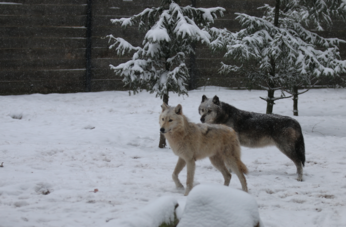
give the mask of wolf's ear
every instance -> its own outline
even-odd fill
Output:
[[[176,106],[175,109],[175,113],[179,115],[183,114],[182,113],[182,107],[180,104]]]
[[[168,105],[167,104],[163,102],[162,106],[161,104],[162,110],[163,113],[167,108],[168,110]]]
[[[200,103],[202,103],[206,100],[208,99],[204,94],[202,97],[202,102]]]
[[[214,104],[219,105],[220,105],[220,102],[218,96],[215,95],[212,101],[213,101]]]

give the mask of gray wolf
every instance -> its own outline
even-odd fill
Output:
[[[204,123],[223,124],[233,128],[237,132],[240,143],[243,146],[255,148],[273,145],[277,147],[284,154],[293,161],[296,166],[298,176],[297,181],[303,181],[303,168],[305,161],[305,149],[304,140],[300,124],[295,119],[285,116],[274,114],[263,114],[245,111],[236,108],[226,103],[220,101],[218,97],[214,95],[214,98],[208,99],[204,94],[202,97],[202,101],[199,107],[200,120]]]
[[[193,187],[195,168],[195,161],[208,157],[213,165],[221,172],[224,178],[224,185],[228,186],[231,179],[231,174],[228,169],[235,173],[240,180],[243,190],[248,192],[246,180],[244,175],[248,172],[247,168],[240,158],[241,154],[241,148],[236,134],[233,129],[223,125],[197,124],[188,121],[188,119],[183,114],[181,104],[175,107],[171,107],[163,103],[162,107],[162,111],[159,118],[160,132],[164,135],[173,151],[179,158],[173,173],[172,176],[177,188],[184,188],[178,177],[179,174],[184,167],[187,166],[187,176],[185,194],[186,197]]]

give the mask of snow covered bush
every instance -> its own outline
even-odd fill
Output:
[[[191,192],[185,202],[180,200],[179,205],[177,199],[171,196],[165,196],[157,199],[138,211],[134,212],[131,216],[115,221],[110,221],[104,226],[129,227],[169,227],[173,226],[182,227],[189,227],[193,226],[204,227],[227,227],[231,226],[242,227],[264,227],[259,216],[257,203],[253,196],[243,191],[219,185],[197,185]]]
[[[167,226],[171,226],[168,224],[175,223],[177,220],[175,213],[175,210],[178,204],[177,200],[173,197],[169,196],[158,198],[158,199],[150,203],[145,207],[135,212],[131,216],[115,221],[111,221],[107,223],[107,226],[124,227],[155,227],[164,226],[163,223]]]
[[[117,38],[112,35],[107,36],[112,44],[110,48],[115,48],[117,55],[124,55],[134,51],[132,59],[117,66],[109,65],[115,74],[123,77],[124,85],[129,87],[135,94],[144,89],[159,96],[164,102],[168,104],[169,98],[169,92],[173,92],[179,95],[187,95],[188,92],[186,87],[189,76],[188,68],[185,63],[186,57],[195,51],[193,47],[196,42],[210,44],[211,35],[203,28],[213,22],[217,15],[223,16],[224,9],[220,7],[210,8],[197,8],[190,6],[183,7],[172,0],[162,0],[159,7],[148,8],[140,13],[129,18],[111,19],[112,23],[119,24],[124,28],[131,26],[138,25],[138,29],[145,33],[142,46],[134,46],[122,38]],[[165,147],[166,144],[163,136],[161,136],[159,147]]]
[[[263,226],[260,219],[257,204],[253,196],[243,191],[219,185],[199,185],[193,188],[193,189],[187,198],[186,205],[181,218],[177,227],[189,227],[193,226],[204,227],[212,227],[210,226],[225,227],[233,226],[240,227],[248,227]]]
[[[294,101],[298,101],[298,87],[301,85],[311,85],[322,76],[337,77],[346,72],[346,60],[341,60],[338,47],[340,43],[346,41],[335,38],[324,38],[311,30],[315,30],[322,31],[324,27],[329,29],[332,25],[332,18],[338,18],[345,19],[346,11],[346,6],[344,1],[327,0],[276,0],[276,5],[272,6],[266,5],[260,8],[265,13],[262,18],[256,17],[241,13],[237,13],[237,19],[243,27],[240,31],[234,33],[224,29],[223,30],[212,28],[211,32],[214,38],[212,45],[214,49],[226,49],[225,57],[232,59],[234,64],[231,65],[222,63],[220,72],[224,73],[237,72],[245,76],[248,80],[248,88],[259,86],[267,90],[267,97],[263,98],[267,103],[267,114],[272,113],[274,102],[279,99],[287,97],[282,95],[279,97],[274,97],[275,90],[284,89],[292,93]],[[294,112],[297,116],[299,111],[295,108]]]

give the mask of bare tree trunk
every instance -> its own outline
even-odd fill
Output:
[[[267,101],[267,105],[266,114],[272,114],[273,112],[274,100],[275,86],[274,82],[270,81],[268,83],[268,90]],[[272,57],[271,59],[271,65],[272,69],[270,75],[270,77],[275,77],[275,72],[276,66],[275,61]]]
[[[293,114],[294,116],[298,116],[298,88],[297,86],[293,86],[293,95],[292,93],[293,97]]]
[[[278,27],[279,23],[279,19],[280,5],[280,0],[276,0],[275,12],[274,21],[274,26]]]
[[[166,147],[166,141],[165,137],[161,132],[160,135],[159,148],[163,148]],[[163,95],[163,102],[167,104],[168,106],[169,97],[168,95],[169,91],[167,87],[167,93]],[[170,69],[170,65],[167,61],[167,60],[169,57],[170,53],[167,53],[166,57],[166,61],[165,66],[166,71],[169,71]],[[181,2],[177,2],[178,4]]]
[[[269,81],[268,85],[269,85],[267,101],[267,105],[266,114],[272,114],[273,112],[274,100],[275,84],[271,81]],[[280,0],[276,0],[275,13],[274,22],[274,26],[278,27],[279,23],[279,14],[280,4]],[[271,78],[272,77],[275,77],[276,71],[276,64],[274,59],[272,56],[271,61],[271,65],[272,69],[270,73]]]
[[[166,147],[166,141],[165,137],[161,132],[160,135],[159,148],[163,148]],[[170,70],[170,66],[171,66],[169,62],[167,62],[168,59],[170,55],[169,51],[166,55],[166,59],[165,66],[166,71],[169,71]],[[169,97],[168,95],[169,91],[167,87],[167,93],[163,95],[163,102],[167,104],[168,106]],[[180,1],[177,1],[177,4],[180,4]]]
[[[169,98],[168,94],[164,94],[163,98],[163,102],[167,104],[168,105]]]
[[[166,141],[165,137],[161,132],[160,135],[159,148],[163,148],[166,147]],[[164,94],[163,98],[163,102],[167,104],[168,106],[168,102],[169,98],[168,94]]]
[[[197,74],[196,61],[196,57],[195,53],[191,53],[190,55],[189,70],[190,78],[189,85],[189,89],[192,90],[197,88],[196,84]],[[196,45],[194,42],[191,47],[195,50],[196,49]]]
[[[270,88],[269,88],[268,92],[267,103],[266,114],[272,114],[273,112],[273,108],[274,104],[275,104],[273,100],[274,96],[274,94],[275,90],[274,90]]]

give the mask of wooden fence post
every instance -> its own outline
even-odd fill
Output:
[[[92,0],[87,0],[87,9],[86,28],[87,26],[86,35],[86,76],[85,81],[86,85],[85,90],[88,92],[90,92],[92,88],[91,87],[91,71],[92,67],[91,63],[92,45]]]

